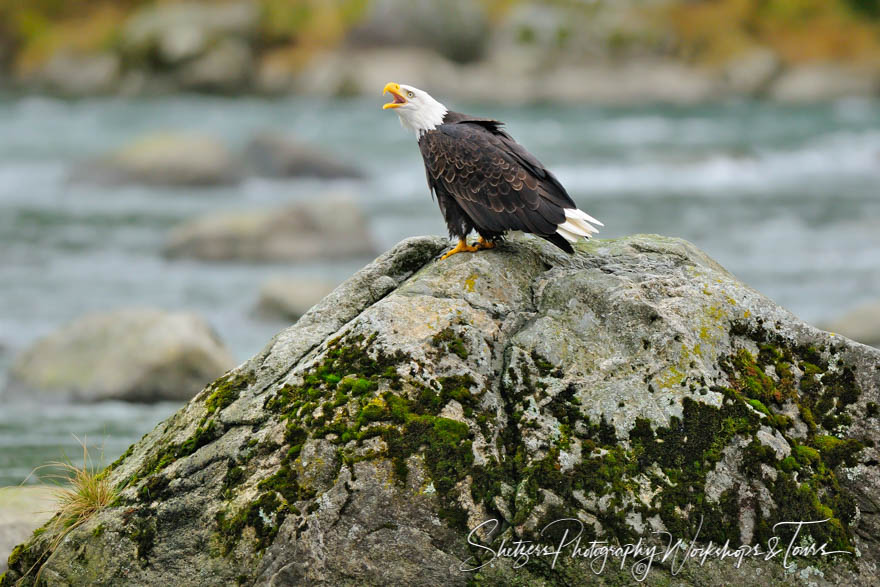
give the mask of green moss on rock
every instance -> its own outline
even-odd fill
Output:
[[[131,539],[136,544],[137,560],[146,561],[154,548],[157,534],[154,522],[145,517],[136,517],[134,524],[134,528],[130,535]]]
[[[818,451],[811,447],[803,445],[796,445],[792,447],[792,453],[795,459],[802,465],[813,465],[821,463],[821,457]]]
[[[767,520],[759,515],[756,524],[756,537],[766,541],[772,534],[772,527],[777,521],[830,519],[828,523],[809,529],[817,543],[827,542],[842,550],[852,550],[848,526],[855,514],[851,495],[839,485],[834,469],[843,464],[853,465],[864,444],[856,439],[820,433],[821,428],[831,432],[845,427],[852,421],[847,409],[857,401],[861,393],[851,367],[838,360],[833,369],[825,357],[833,351],[812,346],[788,346],[774,334],[762,329],[742,329],[731,334],[744,335],[759,343],[760,352],[756,358],[744,349],[720,363],[730,378],[732,393],[745,395],[750,406],[770,417],[765,423],[773,427],[786,438],[791,446],[791,455],[779,461],[770,447],[762,446],[754,438],[745,451],[744,468],[752,478],[760,479],[769,489],[778,508]],[[791,420],[776,411],[783,401],[793,401],[808,429],[808,439],[794,439],[786,436]],[[761,463],[778,472],[775,476],[765,477],[761,472]],[[802,374],[800,382],[796,384],[792,368],[795,363]],[[757,406],[756,401],[772,400],[766,405]]]
[[[472,417],[473,413],[473,409],[477,406],[479,396],[472,394],[471,390],[476,386],[476,382],[469,374],[443,377],[438,379],[441,389],[441,393],[436,395],[436,400],[432,400],[427,397],[432,391],[426,390],[422,397],[425,401],[431,401],[435,409],[438,410],[452,400],[456,401],[462,405],[466,417]]]
[[[432,345],[448,353],[454,354],[464,360],[468,358],[469,354],[466,346],[463,340],[450,326],[435,334],[432,338]]]
[[[288,505],[292,505],[298,501],[310,499],[315,496],[315,491],[302,488],[299,483],[295,469],[291,466],[289,462],[285,462],[275,474],[262,481],[257,485],[260,490],[275,491],[283,497]]]
[[[767,515],[757,508],[753,541],[767,541],[773,534],[772,528],[778,521],[830,519],[826,528],[809,529],[816,541],[827,541],[842,550],[852,550],[849,526],[855,514],[851,496],[839,485],[833,469],[842,464],[853,464],[864,444],[857,440],[813,433],[801,444],[788,436],[793,421],[779,412],[787,402],[803,403],[793,365],[809,357],[817,369],[830,369],[817,348],[791,349],[763,340],[757,357],[742,349],[720,362],[730,381],[730,386],[712,388],[724,397],[719,407],[683,397],[681,418],[673,417],[667,426],[653,427],[647,419],[637,419],[626,440],[617,438],[612,427],[585,419],[575,402],[576,390],[572,385],[557,394],[543,408],[558,421],[561,434],[542,459],[527,465],[519,455],[509,455],[506,467],[496,462],[474,469],[472,496],[492,511],[497,498],[505,499],[515,515],[512,524],[522,524],[541,501],[541,489],[547,489],[565,501],[558,513],[574,516],[584,505],[572,496],[581,495],[607,504],[594,512],[608,538],[625,542],[637,537],[625,517],[640,513],[642,521],[656,515],[673,535],[692,535],[701,527],[701,539],[721,542],[739,537],[741,508],[736,491],[728,488],[715,500],[706,494],[708,476],[722,459],[725,449],[743,440],[741,473],[766,485],[777,508]],[[813,408],[823,416],[818,426],[843,424],[842,412],[858,398],[859,391],[847,366],[840,364],[832,371],[817,372],[815,397],[800,410],[808,416]],[[762,443],[756,434],[768,425],[792,444],[792,456],[778,457],[775,449]],[[583,459],[563,471],[561,455],[574,438],[580,442]],[[647,503],[637,498],[644,475],[649,479],[653,496]],[[504,485],[519,487],[516,500],[504,496]],[[835,398],[828,406],[814,398]],[[516,438],[511,438],[508,450],[517,446]],[[510,416],[519,423],[514,410]]]
[[[342,336],[330,342],[320,361],[302,376],[301,384],[286,385],[265,400],[264,407],[285,421],[285,440],[288,450],[278,470],[258,484],[261,496],[255,503],[233,515],[223,512],[217,516],[218,531],[224,554],[229,554],[245,527],[253,527],[258,539],[258,550],[269,544],[284,517],[297,510],[294,504],[313,499],[316,490],[302,487],[293,464],[308,439],[329,436],[338,443],[361,442],[376,436],[382,437],[388,452],[381,455],[391,459],[396,477],[404,482],[408,474],[406,461],[410,455],[422,453],[438,495],[442,501],[443,515],[451,524],[463,520],[450,494],[452,487],[464,477],[473,461],[470,430],[466,424],[437,416],[444,405],[454,398],[470,412],[477,403],[470,390],[476,384],[470,376],[452,376],[438,380],[439,392],[414,382],[405,382],[397,370],[411,359],[402,353],[384,354],[372,345],[376,337]],[[345,408],[353,403],[360,406],[352,417]],[[269,509],[275,517],[275,523],[267,523]]]
[[[219,431],[213,419],[202,423],[191,436],[181,443],[167,445],[149,458],[144,463],[137,473],[123,483],[121,489],[133,484],[162,470],[179,459],[192,455],[199,449],[216,440],[219,436]]]
[[[226,408],[239,398],[241,392],[246,389],[256,381],[256,377],[252,372],[248,372],[240,373],[221,378],[214,382],[211,387],[211,393],[205,401],[205,405],[208,415],[213,414]]]
[[[21,558],[23,553],[25,552],[25,545],[21,544],[15,546],[9,556],[7,563],[9,567],[15,566]]]
[[[557,378],[562,377],[563,374],[561,369],[557,368],[554,364],[542,356],[536,351],[532,350],[531,355],[533,363],[541,376],[544,377],[551,376]]]
[[[245,480],[245,472],[242,467],[231,463],[228,468],[223,480],[223,492],[227,497],[231,497],[231,492]]]
[[[131,455],[134,449],[134,445],[130,445],[123,454],[107,467],[106,472],[109,473],[115,469]]]
[[[160,474],[156,474],[148,479],[141,487],[138,491],[139,498],[143,501],[148,502],[161,498],[167,489],[170,482],[169,478]]]
[[[215,519],[218,527],[218,533],[223,554],[228,555],[241,537],[244,530],[248,527],[252,528],[255,534],[255,550],[260,553],[271,544],[275,537],[289,510],[278,498],[273,491],[262,494],[253,502],[234,515],[230,517],[227,512],[218,512]]]
[[[858,454],[864,447],[863,443],[851,438],[847,439],[842,439],[829,435],[821,435],[814,438],[814,444],[821,454],[823,459],[829,466],[833,468],[843,464],[850,466],[856,464]]]

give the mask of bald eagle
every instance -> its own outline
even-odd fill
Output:
[[[429,188],[436,197],[451,236],[458,238],[457,246],[443,255],[442,260],[460,252],[471,252],[493,248],[509,229],[532,233],[551,242],[568,253],[573,253],[572,244],[597,232],[602,223],[579,209],[555,176],[502,129],[503,123],[496,120],[466,115],[451,111],[424,91],[411,86],[388,82],[383,91],[392,95],[394,101],[384,104],[383,109],[395,109],[403,127],[415,132],[424,161]],[[468,245],[466,238],[473,229],[481,236],[475,246]]]

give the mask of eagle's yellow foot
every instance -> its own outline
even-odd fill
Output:
[[[456,247],[452,249],[443,255],[440,260],[444,260],[453,255],[462,252],[475,252],[481,249],[479,246],[472,246],[467,244],[466,240],[460,239]]]
[[[478,240],[477,248],[481,250],[486,249],[491,249],[496,247],[495,243],[487,240],[480,236]]]

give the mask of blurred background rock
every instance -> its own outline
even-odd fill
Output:
[[[207,381],[211,381],[236,365],[230,354],[204,320],[197,315],[181,313],[175,314],[144,308],[90,314],[82,317],[37,342],[19,356],[10,368],[8,394],[35,396],[46,402],[65,400],[84,402],[119,400],[148,403],[163,401],[186,401],[200,391]]]
[[[14,547],[29,538],[36,527],[50,519],[55,502],[51,488],[44,487],[2,487],[0,491],[0,574],[7,570],[7,557]]]
[[[880,344],[880,191],[880,0],[276,0],[191,2],[136,0],[0,0],[0,448],[0,486],[20,483],[35,466],[77,450],[71,432],[100,442],[109,461],[223,370],[259,351],[273,335],[376,254],[408,235],[446,233],[441,216],[428,192],[415,142],[381,106],[380,90],[388,80],[421,86],[452,107],[505,120],[511,133],[556,172],[580,206],[606,223],[602,238],[649,231],[690,239],[742,279],[806,319],[866,343]]]

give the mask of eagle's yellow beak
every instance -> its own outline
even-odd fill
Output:
[[[390,92],[393,97],[393,102],[387,103],[383,105],[383,109],[396,108],[406,103],[406,100],[401,93],[401,88],[398,83],[390,82],[383,88],[383,95]]]

